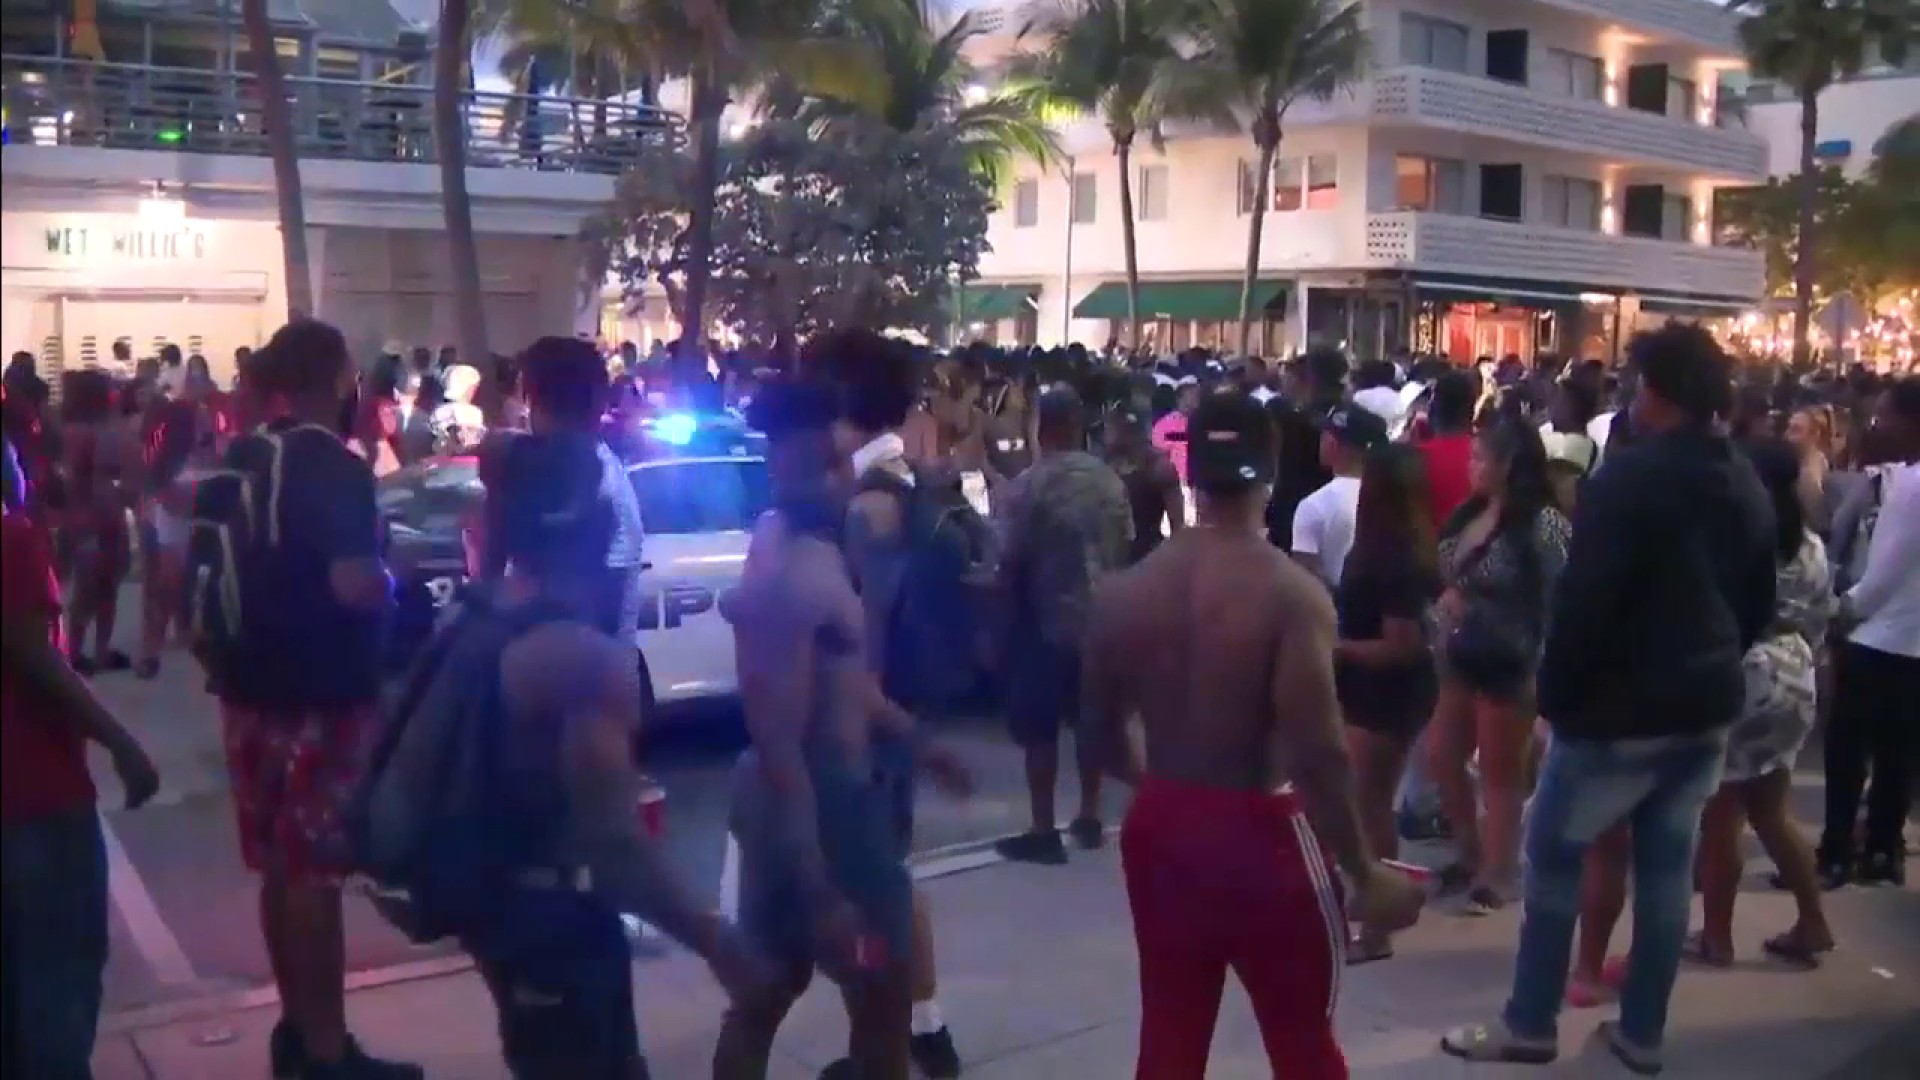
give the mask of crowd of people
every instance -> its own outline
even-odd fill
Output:
[[[1745,826],[1760,837],[1799,916],[1761,948],[1782,962],[1812,968],[1835,943],[1822,892],[1849,884],[1902,883],[1920,701],[1920,378],[1739,371],[1705,331],[1677,324],[1635,339],[1623,364],[1350,360],[1320,348],[1278,367],[1192,355],[1115,362],[1080,349],[925,351],[866,330],[825,333],[778,373],[729,361],[715,374],[570,338],[544,338],[487,377],[449,355],[389,353],[362,374],[336,329],[302,320],[247,357],[227,391],[175,350],[130,380],[74,371],[54,398],[19,357],[6,376],[5,656],[6,1064],[26,1076],[86,1076],[106,946],[105,875],[83,744],[105,746],[135,806],[156,790],[154,768],[81,677],[130,666],[150,677],[174,622],[186,617],[221,711],[244,859],[261,877],[260,918],[284,1012],[269,1048],[275,1077],[409,1078],[421,1070],[366,1054],[346,1030],[340,887],[355,872],[410,886],[410,918],[468,949],[494,995],[507,1064],[521,1078],[644,1077],[620,913],[638,914],[706,959],[731,1001],[714,1056],[716,1078],[764,1077],[777,1028],[818,970],[845,992],[850,1053],[825,1075],[875,1080],[960,1074],[960,1056],[939,1008],[929,915],[908,874],[917,776],[964,797],[972,778],[938,739],[940,721],[992,701],[1024,755],[1031,827],[997,845],[1007,859],[1053,865],[1106,843],[1102,781],[1134,788],[1119,844],[1140,959],[1142,1080],[1202,1077],[1227,970],[1245,985],[1270,1056],[1291,1075],[1345,1076],[1332,1021],[1343,966],[1380,961],[1430,903],[1472,918],[1522,906],[1512,997],[1501,1015],[1447,1034],[1445,1052],[1478,1061],[1551,1062],[1559,1010],[1620,1001],[1607,1045],[1634,1072],[1655,1074],[1680,963],[1729,964]],[[639,824],[631,729],[644,701],[630,650],[645,528],[620,464],[630,420],[681,405],[738,409],[765,437],[772,501],[721,611],[731,626],[750,748],[736,766],[728,823],[742,857],[740,915],[729,923],[696,902]],[[442,452],[478,452],[486,495],[471,591],[383,712],[379,642],[392,588],[383,566],[374,477]],[[464,729],[450,715],[499,731],[494,764],[432,799],[466,799],[429,866],[372,858],[358,824],[408,773],[408,753]],[[1827,816],[1815,848],[1787,812],[1795,757],[1824,723]],[[138,659],[113,651],[114,597],[136,555],[148,598]],[[1402,838],[1440,835],[1455,853],[1426,886],[1397,857]],[[1054,804],[1065,732],[1072,730],[1080,796],[1062,836]],[[185,584],[230,581],[231,603],[203,626]],[[211,530],[249,553],[222,564],[191,538]],[[1631,893],[1633,947],[1610,957],[1611,935]]]

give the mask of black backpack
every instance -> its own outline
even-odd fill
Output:
[[[557,777],[547,822],[523,820],[525,807],[509,805],[503,785],[506,718],[500,683],[500,657],[510,644],[538,626],[574,617],[553,604],[534,603],[503,611],[476,595],[432,638],[410,670],[401,693],[384,713],[346,812],[345,823],[355,869],[373,880],[375,909],[413,941],[428,942],[488,926],[525,854],[513,840],[557,826],[564,808]]]
[[[992,529],[964,495],[958,478],[914,469],[912,482],[885,469],[871,469],[860,480],[861,491],[885,491],[895,496],[902,508],[902,531],[907,563],[885,624],[870,631],[886,634],[887,671],[881,676],[890,693],[905,691],[910,703],[949,706],[976,689],[981,668],[981,632],[986,622],[981,579],[996,565],[996,545]]]
[[[334,440],[335,434],[316,424],[265,428],[237,439],[226,452],[221,468],[196,483],[190,518],[182,602],[192,650],[210,676],[215,690],[234,680],[236,673],[255,672],[272,663],[286,639],[284,591],[280,505],[286,456],[292,440],[320,435]]]

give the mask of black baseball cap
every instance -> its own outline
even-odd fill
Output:
[[[1212,492],[1235,492],[1275,481],[1277,438],[1267,409],[1244,393],[1229,391],[1205,396],[1190,417],[1187,430],[1187,464],[1189,478],[1195,488]]]
[[[1360,450],[1367,450],[1389,441],[1389,432],[1385,421],[1375,413],[1356,405],[1346,405],[1335,409],[1329,414],[1326,423],[1326,430],[1343,443]]]

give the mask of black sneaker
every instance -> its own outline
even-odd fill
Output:
[[[1853,881],[1854,877],[1852,869],[1848,862],[1840,861],[1824,861],[1818,864],[1817,877],[1821,888],[1825,891],[1833,891],[1845,887]]]
[[[283,1018],[275,1024],[270,1034],[269,1049],[271,1076],[276,1080],[296,1080],[304,1069],[306,1056],[303,1042],[299,1033],[287,1019]]]
[[[1890,853],[1875,853],[1867,856],[1862,862],[1855,878],[1861,885],[1877,885],[1888,884],[1898,887],[1904,887],[1906,879],[1903,859]]]
[[[345,1053],[340,1060],[332,1062],[307,1061],[299,1074],[300,1080],[424,1080],[424,1069],[419,1065],[375,1058],[365,1053],[349,1035]]]
[[[1104,846],[1106,839],[1105,827],[1099,820],[1090,818],[1078,818],[1068,825],[1068,833],[1078,847],[1084,850],[1098,850]]]
[[[1050,829],[1042,831],[1033,831],[1004,838],[994,844],[995,851],[1004,859],[1009,861],[1051,865],[1064,865],[1069,859],[1059,831]]]
[[[912,1035],[910,1046],[912,1059],[923,1074],[932,1080],[948,1080],[961,1076],[961,1063],[948,1028],[944,1026],[936,1032]]]

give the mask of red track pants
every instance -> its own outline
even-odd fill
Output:
[[[1139,955],[1143,1016],[1136,1080],[1203,1080],[1228,968],[1233,970],[1249,996],[1275,1076],[1293,1080],[1345,1080],[1349,1072],[1334,1034],[1333,1016],[1345,951],[1346,921],[1331,869],[1294,796],[1208,788],[1150,776],[1143,781],[1123,827],[1120,848]]]

